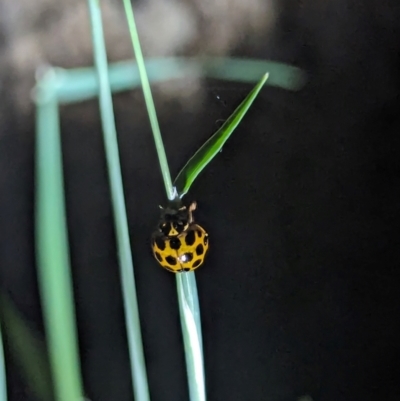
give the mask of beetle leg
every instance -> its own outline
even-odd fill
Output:
[[[193,211],[196,210],[197,204],[195,201],[194,202],[193,201],[189,207],[189,211],[188,209],[189,215],[189,224],[190,224],[194,221],[193,216]]]

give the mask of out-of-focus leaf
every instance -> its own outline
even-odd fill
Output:
[[[38,84],[40,95],[37,102],[36,117],[37,148],[36,159],[36,245],[38,272],[38,278],[43,309],[44,320],[48,342],[49,356],[54,384],[55,394],[57,401],[69,401],[82,399],[83,395],[73,297],[72,282],[70,271],[69,250],[66,221],[59,116],[59,111],[54,92],[54,87],[57,79],[55,71],[49,70]]]
[[[134,272],[127,219],[121,170],[119,154],[110,83],[108,73],[108,66],[101,15],[100,4],[99,0],[88,0],[90,13],[95,66],[96,66],[99,88],[99,102],[104,142],[108,171],[116,237],[118,258],[119,262],[122,292],[124,304],[129,356],[131,365],[131,373],[134,396],[134,400],[146,401],[150,399],[142,340]]]
[[[54,400],[49,362],[44,343],[39,337],[26,323],[18,311],[9,299],[5,295],[1,295],[1,324],[12,356],[20,368],[24,378],[35,396],[42,401],[50,401]]]

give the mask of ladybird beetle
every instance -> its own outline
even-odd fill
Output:
[[[193,212],[196,208],[196,203],[194,202],[188,207],[172,203],[165,209],[160,206],[162,213],[158,228],[152,235],[152,248],[154,256],[161,266],[167,270],[175,273],[193,271],[203,264],[206,255],[209,247],[208,236],[207,232],[200,226],[194,222],[193,216]]]

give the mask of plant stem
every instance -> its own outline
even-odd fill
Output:
[[[44,318],[49,346],[50,359],[54,382],[56,399],[60,401],[78,401],[82,399],[83,395],[79,361],[74,311],[72,283],[71,279],[65,210],[58,107],[54,93],[54,88],[56,77],[54,71],[50,69],[38,86],[41,92],[40,101],[37,106],[37,161],[37,186],[36,235],[37,241],[38,275],[44,313]]]
[[[204,367],[202,338],[199,303],[195,275],[194,271],[193,272],[181,273],[176,275],[177,288],[180,316],[184,346],[188,381],[189,393],[191,401],[206,401]]]
[[[134,52],[136,59],[143,90],[147,110],[149,117],[153,135],[159,160],[162,175],[164,182],[166,193],[169,200],[174,200],[177,196],[176,192],[172,184],[172,182],[167,159],[162,139],[154,103],[143,57],[134,17],[132,6],[130,0],[123,0]]]
[[[266,85],[274,86],[289,90],[299,90],[305,82],[305,77],[301,70],[295,67],[267,60],[224,58],[200,58],[168,57],[148,59],[144,63],[150,82],[161,82],[190,76],[194,78],[205,77],[245,83],[256,83],[265,71],[269,71],[270,75]],[[94,68],[86,67],[73,69],[55,68],[58,78],[55,90],[57,98],[60,103],[73,103],[97,97],[99,92],[97,76]],[[114,63],[109,65],[109,79],[112,92],[116,93],[135,88],[141,85],[138,66],[135,60],[128,60]]]
[[[118,251],[125,312],[133,388],[135,400],[142,401],[150,400],[142,341],[136,291],[130,242],[127,221],[126,209],[124,197],[117,138],[108,72],[107,58],[106,54],[99,2],[95,0],[88,0],[90,12],[94,50],[95,65],[97,70],[100,90],[99,97],[101,117],[110,184]]]
[[[176,276],[178,299],[180,307],[180,315],[185,354],[190,401],[205,401],[205,389],[204,376],[203,355],[199,306],[196,282],[194,273],[178,273]],[[156,145],[160,166],[164,180],[165,187],[167,196],[169,200],[175,200],[178,195],[175,188],[172,185],[168,164],[162,139],[160,132],[145,66],[140,46],[140,43],[134,19],[133,10],[129,0],[123,0],[126,13],[133,46],[137,62],[148,112]]]
[[[55,400],[52,384],[51,369],[46,348],[44,343],[38,334],[33,330],[29,326],[17,309],[13,303],[4,292],[0,292],[0,300],[3,324],[3,332],[7,339],[9,354],[19,368],[19,374],[25,381],[36,398],[41,401],[53,401]]]
[[[8,401],[7,400],[7,385],[6,378],[5,361],[3,343],[2,339],[1,326],[1,319],[0,322],[0,400]]]

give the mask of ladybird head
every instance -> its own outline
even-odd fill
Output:
[[[165,208],[159,207],[162,209],[161,220],[159,224],[159,231],[163,233],[166,236],[176,236],[180,234],[188,228],[190,223],[193,221],[192,212],[194,209],[193,204],[188,208],[185,206],[171,204]]]

